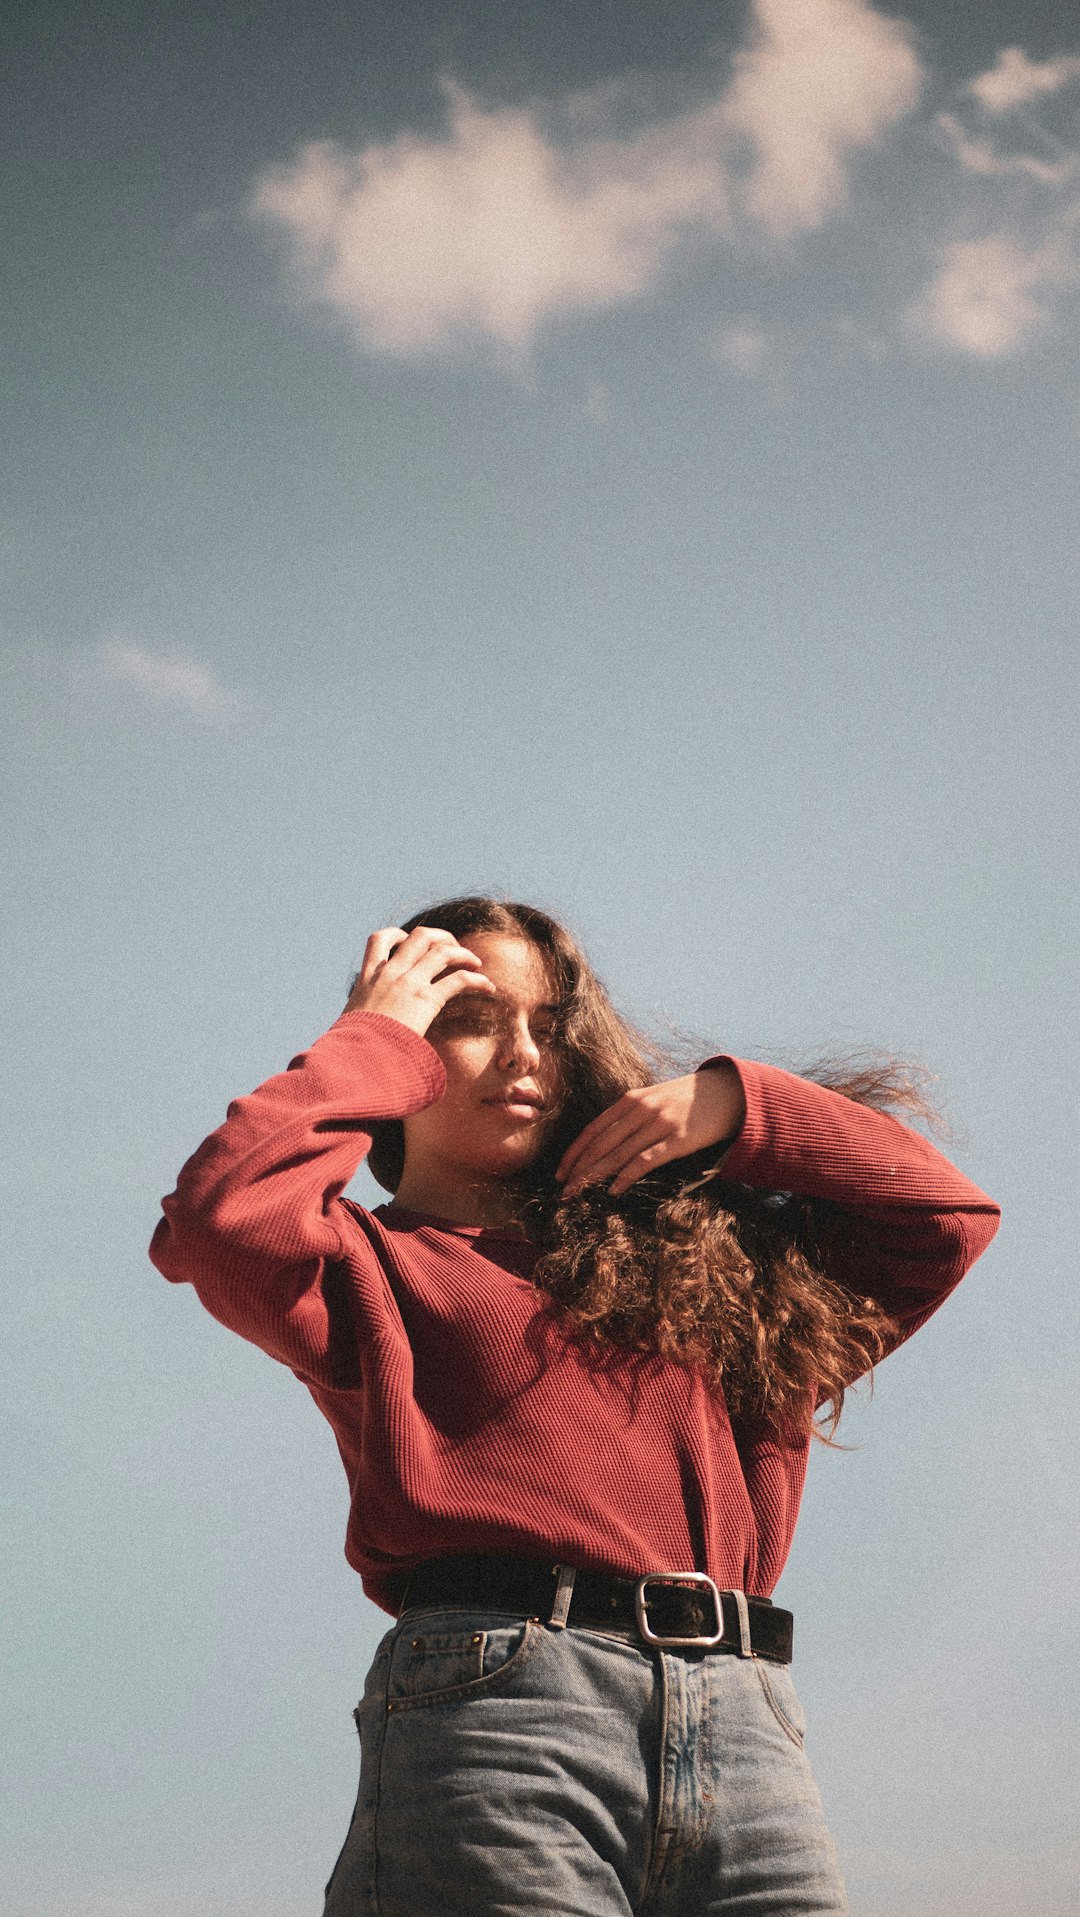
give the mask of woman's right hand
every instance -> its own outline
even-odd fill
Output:
[[[407,934],[400,928],[383,928],[369,936],[360,970],[344,1011],[362,1010],[394,1018],[422,1037],[447,1002],[465,990],[494,995],[496,988],[483,972],[480,959],[445,930],[420,926]]]

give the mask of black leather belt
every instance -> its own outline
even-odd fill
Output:
[[[712,1580],[700,1572],[654,1572],[635,1580],[590,1571],[512,1558],[460,1556],[429,1561],[410,1572],[399,1611],[436,1607],[502,1611],[546,1620],[557,1626],[567,1624],[614,1630],[634,1629],[646,1642],[662,1647],[732,1652],[787,1664],[792,1656],[793,1616],[765,1599],[745,1597],[742,1592],[720,1591]]]

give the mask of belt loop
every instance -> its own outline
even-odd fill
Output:
[[[740,1644],[739,1656],[750,1659],[753,1655],[751,1640],[749,1612],[746,1594],[740,1590],[735,1590],[731,1594],[734,1598],[738,1616]]]
[[[553,1629],[562,1629],[566,1627],[571,1602],[577,1573],[575,1566],[558,1565],[553,1567],[557,1572],[557,1584],[551,1611],[548,1620],[549,1626]]]

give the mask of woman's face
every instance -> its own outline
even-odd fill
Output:
[[[524,937],[480,932],[459,941],[479,957],[484,972],[496,988],[496,997],[465,991],[450,1001],[426,1034],[446,1070],[446,1091],[440,1102],[404,1120],[407,1170],[410,1181],[429,1166],[444,1179],[452,1169],[486,1182],[511,1177],[535,1160],[558,1113],[562,1092],[557,1036],[559,1005],[555,980],[544,955]]]

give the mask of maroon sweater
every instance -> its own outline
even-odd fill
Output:
[[[407,1570],[422,1560],[463,1551],[550,1558],[624,1575],[700,1567],[722,1587],[769,1595],[790,1549],[805,1476],[809,1442],[786,1442],[765,1424],[730,1420],[722,1395],[690,1367],[615,1351],[605,1363],[591,1362],[556,1308],[528,1280],[537,1252],[524,1240],[493,1229],[455,1226],[383,1205],[370,1213],[341,1196],[368,1145],[363,1121],[411,1115],[441,1097],[445,1075],[434,1048],[393,1019],[358,1011],[343,1016],[285,1071],[230,1107],[227,1119],[187,1163],[155,1233],[150,1254],[167,1279],[190,1282],[213,1315],[295,1371],[333,1427],[352,1494],[345,1552],[375,1604],[395,1610]],[[870,1221],[872,1255],[850,1280],[885,1305],[907,1337],[936,1309],[988,1243],[997,1226],[998,1208],[919,1135],[887,1117],[773,1067],[735,1060],[747,1099],[746,1123],[724,1159],[725,1180],[838,1201]]]

